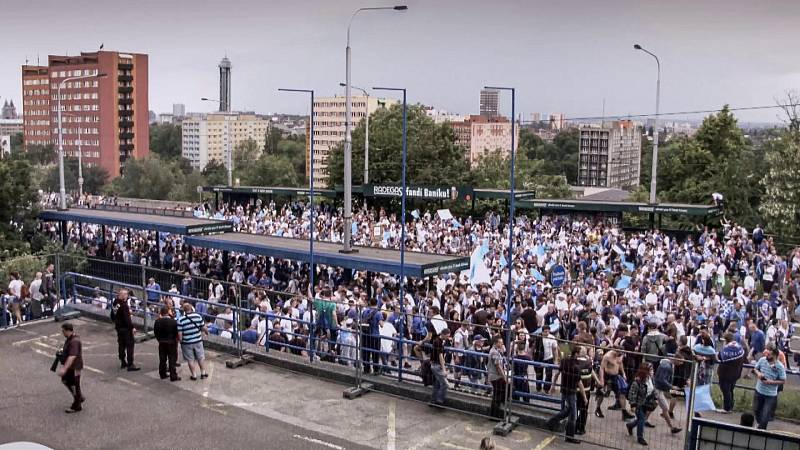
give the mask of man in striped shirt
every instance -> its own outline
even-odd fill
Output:
[[[204,362],[204,351],[202,337],[203,334],[208,335],[208,330],[201,315],[194,311],[193,307],[188,301],[182,305],[183,315],[179,320],[178,325],[179,336],[183,357],[187,361],[191,375],[190,380],[197,380],[198,365],[199,366],[200,378],[208,378]]]

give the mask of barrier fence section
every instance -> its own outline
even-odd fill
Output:
[[[738,450],[742,449],[751,450],[800,450],[800,436],[771,432],[751,427],[747,427],[703,419],[693,420],[686,447],[687,450],[703,450],[707,449],[716,450]]]
[[[83,270],[86,258],[76,255],[68,261],[62,262],[58,254],[37,254],[4,259],[0,260],[0,279],[4,283],[9,283],[13,273],[25,285],[20,291],[20,295],[14,294],[4,287],[0,293],[0,329],[7,328],[52,317],[58,307],[58,273],[62,273],[60,265],[69,264],[63,268],[69,270]],[[47,269],[53,265],[52,272]]]
[[[83,267],[85,273],[65,272],[62,279],[63,297],[68,302],[88,303],[98,308],[108,308],[119,288],[130,290],[133,314],[143,321],[143,330],[150,330],[161,306],[170,305],[180,315],[179,303],[190,302],[204,319],[211,340],[231,346],[239,357],[247,353],[283,352],[306,360],[312,364],[333,364],[353,371],[356,386],[363,386],[362,381],[377,379],[430,386],[430,344],[419,325],[425,315],[402,314],[333,302],[333,320],[324,319],[324,301],[312,302],[305,296],[178,274],[144,266],[94,259],[89,259]],[[617,349],[611,365],[604,365],[604,378],[600,380],[601,354],[610,350],[581,343],[593,373],[587,393],[588,402],[579,404],[578,429],[586,433],[575,437],[587,442],[611,448],[626,448],[636,445],[635,438],[629,437],[623,415],[637,414],[625,401],[626,385],[630,384],[644,355]],[[509,408],[494,417],[501,420],[526,411],[553,416],[561,407],[559,360],[567,356],[573,342],[553,336],[544,338],[533,333],[514,352],[511,361],[503,358],[507,379],[511,380],[507,389],[512,401]],[[466,347],[446,345],[444,374],[452,391],[484,406],[492,392],[488,368],[491,337],[498,334],[504,337],[506,329],[468,324],[466,330],[471,336]],[[672,389],[647,417],[656,428],[645,428],[645,437],[653,448],[673,450],[683,444],[692,419],[692,406],[697,369],[694,361],[679,361],[691,367],[681,371],[687,390]],[[553,345],[551,360],[535,349],[546,342]],[[682,428],[681,432],[673,434],[659,417],[668,418],[672,426]],[[454,335],[463,324],[445,320]],[[387,322],[394,326],[396,334],[388,334],[383,328]],[[290,302],[296,315],[288,314]],[[220,285],[223,293],[217,300],[218,289]],[[202,298],[210,292],[213,300]],[[374,314],[381,314],[376,322]]]

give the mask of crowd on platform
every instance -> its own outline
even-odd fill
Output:
[[[697,361],[696,385],[709,387],[715,375],[725,399],[719,410],[731,412],[736,381],[752,371],[741,366],[753,362],[758,378],[754,398],[756,420],[763,429],[772,416],[781,380],[792,362],[788,345],[793,322],[800,318],[800,248],[782,254],[760,226],[750,230],[726,220],[720,229],[705,228],[682,240],[657,230],[628,233],[612,222],[577,216],[517,216],[513,228],[514,256],[508,260],[509,229],[506,218],[492,212],[478,218],[414,211],[407,214],[406,250],[471,257],[471,269],[422,280],[407,280],[403,299],[399,298],[397,276],[382,274],[368,280],[366,274],[332,267],[318,267],[313,305],[306,299],[310,268],[297,262],[233,253],[227,265],[218,251],[186,247],[179,236],[107,228],[105,238],[93,224],[69,231],[70,245],[83,247],[93,255],[187,274],[183,283],[169,287],[169,291],[222,304],[238,302],[250,309],[272,314],[269,321],[253,314],[250,329],[241,332],[242,339],[294,349],[316,347],[312,350],[346,362],[359,359],[350,346],[359,338],[356,322],[364,324],[362,345],[375,350],[359,356],[369,360],[363,370],[396,370],[397,337],[430,343],[447,327],[446,346],[457,350],[448,356],[451,381],[495,386],[496,401],[503,401],[491,373],[503,372],[471,357],[471,351],[489,353],[498,344],[511,349],[514,378],[508,381],[519,400],[528,401],[555,389],[554,372],[564,388],[575,381],[563,364],[573,360],[588,360],[589,371],[582,371],[582,392],[601,392],[593,414],[603,418],[602,396],[613,393],[616,398],[612,408],[621,410],[630,432],[636,427],[639,441],[656,404],[671,430],[678,430],[671,392],[690,384],[693,366],[679,361]],[[232,221],[236,231],[308,240],[312,229],[317,240],[342,242],[342,212],[328,205],[319,206],[313,215],[303,201],[280,205],[259,202],[251,205],[226,205],[217,212],[206,204],[195,207],[195,216]],[[352,236],[354,245],[399,248],[401,227],[398,215],[381,208],[360,207],[353,215]],[[588,407],[577,394],[577,412],[572,432],[585,432]],[[301,321],[326,329],[334,345],[326,348]],[[557,289],[548,277],[557,265],[566,268],[566,281]],[[426,358],[425,346],[402,344],[404,354]],[[212,279],[207,292],[197,293],[191,280],[200,276]],[[210,320],[231,337],[237,333],[224,317]],[[573,355],[562,355],[566,341],[588,344]],[[698,414],[715,406],[698,396],[694,406]],[[506,305],[509,271],[513,293],[510,310]],[[208,310],[218,318],[231,312],[213,307]],[[503,330],[510,324],[512,342],[507,342]],[[55,225],[47,230],[57,238]],[[277,290],[291,295],[272,295]]]

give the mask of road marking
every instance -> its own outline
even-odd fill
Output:
[[[54,358],[55,355],[52,354],[39,349],[34,348],[32,349],[35,353],[46,356],[49,358]]]
[[[139,383],[129,380],[125,378],[120,377],[116,377],[117,380],[133,386],[139,387],[140,385]]]
[[[226,416],[228,415],[227,411],[222,410],[208,404],[203,403],[202,405],[201,403],[201,407],[205,408],[220,414]]]
[[[447,442],[441,442],[440,445],[442,445],[446,447],[452,448],[460,450],[472,450],[471,448],[458,445]]]
[[[555,435],[551,435],[551,436],[546,438],[539,444],[533,449],[535,450],[542,450],[550,444],[556,437]]]
[[[43,347],[54,350],[58,350],[62,348],[54,346],[41,342],[36,341],[33,345],[37,345]]]
[[[387,436],[387,450],[395,450],[396,446],[396,403],[393,399],[389,403],[389,407],[387,421],[388,421]]]
[[[84,365],[84,369],[96,373],[103,375],[105,375],[105,372],[99,369],[96,369],[96,368]]]
[[[407,448],[406,450],[415,450],[423,448],[433,441],[436,437],[438,435],[444,434],[450,429],[457,425],[457,423],[453,423],[453,424],[441,429],[435,433],[427,436],[412,446]]]
[[[298,439],[317,444],[321,445],[338,450],[345,450],[345,448],[341,446],[314,438],[306,436],[294,434],[293,437]]]
[[[39,340],[48,338],[48,336],[47,336],[41,335],[43,336],[39,336],[32,338],[13,342],[12,345],[16,346],[17,345],[23,345],[27,343],[34,342]]]

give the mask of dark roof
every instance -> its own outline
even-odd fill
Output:
[[[186,238],[185,243],[193,246],[287,259],[306,262],[310,261],[309,240],[261,235],[238,233],[227,233],[215,236],[195,236]],[[328,242],[314,241],[314,255],[315,263],[353,269],[395,274],[400,273],[400,251],[368,247],[355,247],[359,252],[346,254],[340,252],[341,244]],[[469,268],[469,257],[447,256],[417,252],[405,251],[405,275],[411,277],[420,278],[441,273],[458,272]]]
[[[536,200],[525,200],[517,202],[517,207],[524,209],[539,209],[565,211],[611,212],[648,213],[699,216],[716,216],[721,214],[721,209],[713,205],[682,204],[674,203],[660,203],[652,205],[647,203],[629,202],[616,202],[585,200],[559,199],[538,199]]]
[[[70,209],[66,210],[45,210],[39,213],[40,220],[53,221],[69,221],[113,226],[143,230],[155,230],[162,232],[178,234],[186,236],[200,234],[222,233],[232,230],[232,223],[227,221],[212,220],[178,216],[183,211],[172,211],[176,215],[165,215],[171,210],[160,210],[166,214],[142,214],[133,212],[115,211],[96,209]]]

